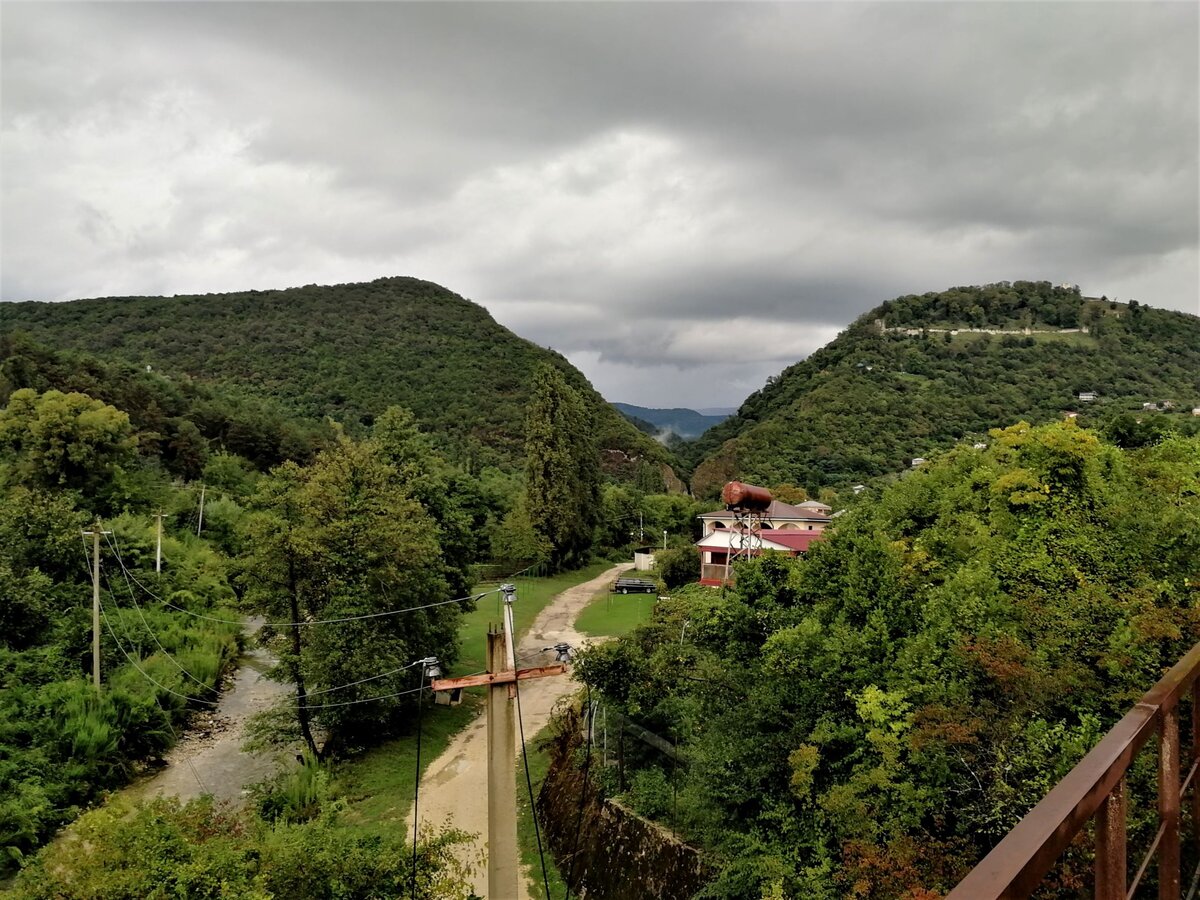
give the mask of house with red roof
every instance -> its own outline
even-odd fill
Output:
[[[814,541],[820,540],[831,519],[831,506],[815,501],[808,501],[794,506],[774,499],[762,517],[762,527],[758,532],[763,550],[775,550],[793,557],[805,552]],[[729,555],[738,550],[740,541],[732,512],[723,509],[704,514],[699,517],[703,524],[703,536],[694,544],[701,557],[701,584],[719,586],[724,582]],[[757,547],[751,555],[758,555]]]

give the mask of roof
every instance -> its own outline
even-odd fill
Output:
[[[826,520],[830,517],[827,512],[831,507],[812,501],[807,501],[803,504],[793,505],[774,499],[764,514],[766,518],[777,519]],[[724,518],[730,515],[730,509],[720,509],[702,514],[699,518]]]
[[[758,533],[763,539],[763,548],[799,552],[805,552],[813,542],[823,539],[824,535],[820,532],[789,529],[761,529]],[[732,547],[731,536],[736,533],[725,528],[709,534],[695,543],[697,548],[726,550]]]

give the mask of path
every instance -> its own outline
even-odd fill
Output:
[[[463,859],[480,858],[487,830],[487,744],[485,716],[481,714],[454,738],[443,754],[427,767],[422,779],[420,812],[422,825],[440,824],[448,820],[456,827],[477,836],[476,842],[464,850]],[[587,639],[573,628],[576,618],[596,593],[630,565],[626,563],[615,566],[598,577],[559,593],[539,614],[518,646],[517,655],[522,658],[518,664],[521,668],[552,663],[552,654],[535,655],[540,649],[564,641],[579,649]],[[579,689],[579,685],[566,676],[525,680],[520,688],[521,718],[526,739],[530,739],[546,725],[556,703]],[[487,897],[486,869],[477,869],[474,874],[474,892],[482,897]],[[487,898],[491,900],[531,900],[525,880],[522,876],[519,886],[521,893],[519,898]],[[411,812],[407,821],[408,834],[413,829]],[[524,778],[518,778],[518,786],[522,787]]]
[[[290,758],[290,754],[270,753],[252,755],[242,750],[246,723],[252,715],[266,708],[291,689],[286,685],[269,679],[264,674],[275,662],[265,650],[254,649],[242,656],[231,687],[221,694],[218,708],[213,713],[199,714],[188,730],[166,756],[167,767],[121,791],[121,795],[135,800],[164,795],[177,797],[185,801],[209,792],[218,800],[240,801],[245,796],[246,786],[268,778],[277,771],[282,760]]]

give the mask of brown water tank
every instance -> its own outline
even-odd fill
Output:
[[[773,499],[771,492],[765,488],[736,481],[731,481],[725,485],[721,495],[727,509],[744,509],[758,511],[766,511]]]

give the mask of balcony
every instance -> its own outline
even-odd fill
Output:
[[[1181,806],[1187,804],[1192,825],[1189,848],[1200,850],[1200,790],[1195,778],[1200,762],[1200,643],[1174,666],[968,875],[945,900],[993,900],[1030,897],[1073,840],[1094,820],[1095,867],[1094,896],[1098,900],[1122,900],[1133,898],[1156,857],[1154,875],[1160,900],[1178,900],[1181,896]],[[1138,755],[1152,737],[1157,737],[1157,832],[1130,883],[1126,831],[1126,776]],[[1188,767],[1185,775],[1180,760],[1180,707],[1188,717]],[[1189,897],[1195,894],[1198,878],[1193,876]]]

